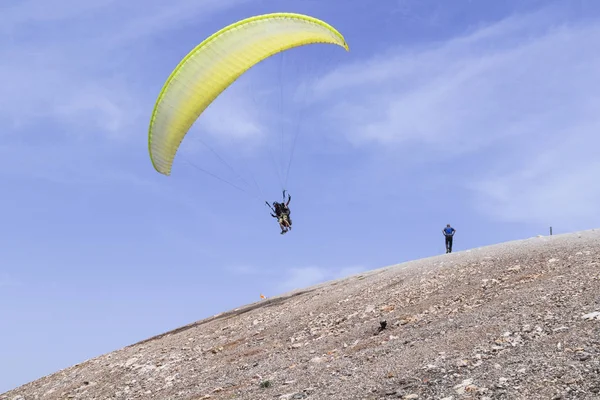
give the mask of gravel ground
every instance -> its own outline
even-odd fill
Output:
[[[183,399],[187,400],[246,399],[330,399],[455,399],[600,399],[600,229],[517,241],[404,263],[274,297],[203,320],[57,372],[1,395],[0,400],[65,399]]]

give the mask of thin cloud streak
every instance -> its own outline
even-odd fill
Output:
[[[589,43],[600,42],[600,28],[593,24],[552,24],[557,17],[547,10],[530,15],[511,18],[466,36],[425,48],[408,50],[395,48],[362,63],[356,63],[333,72],[317,84],[315,101],[326,104],[338,98],[328,113],[346,134],[348,142],[373,152],[392,150],[404,167],[416,163],[427,165],[450,162],[461,172],[457,190],[466,190],[475,209],[503,221],[539,223],[554,220],[583,219],[592,212],[592,205],[600,202],[600,194],[593,178],[598,168],[594,154],[584,148],[596,148],[600,142],[594,128],[600,125],[600,119],[595,106],[600,98],[591,88],[600,87],[600,55],[589,51]],[[463,164],[478,162],[479,168],[462,171]],[[535,167],[542,161],[550,165],[546,168]]]

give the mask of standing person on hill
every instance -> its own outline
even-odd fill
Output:
[[[451,253],[452,251],[453,237],[456,231],[450,224],[446,224],[448,225],[442,231],[445,237],[446,254],[447,253]]]

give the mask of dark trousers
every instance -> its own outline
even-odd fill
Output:
[[[447,253],[451,253],[452,251],[453,236],[447,235],[449,236],[445,236],[445,242]]]

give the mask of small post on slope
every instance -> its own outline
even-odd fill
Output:
[[[552,226],[550,226],[550,235],[552,235]]]

